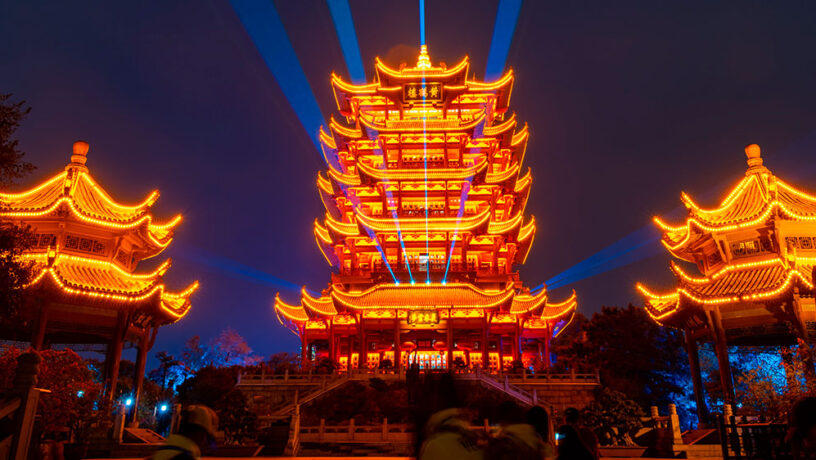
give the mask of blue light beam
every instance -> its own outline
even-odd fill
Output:
[[[425,0],[419,0],[419,5],[420,27],[420,45],[426,45],[425,22]]]
[[[176,244],[173,248],[173,253],[179,259],[188,261],[209,268],[233,278],[251,282],[257,284],[300,294],[301,288],[298,284],[272,275],[263,271],[235,261],[231,259],[208,252],[188,245],[180,244]],[[313,291],[309,291],[311,295],[319,295]]]
[[[328,0],[328,4],[338,37],[344,56],[348,72],[352,82],[356,84],[364,84],[366,80],[365,72],[361,56],[350,7],[348,0]]]
[[[488,57],[485,76],[485,81],[491,81],[500,78],[503,72],[519,14],[522,3],[522,0],[500,0],[496,17],[492,39]]]
[[[320,151],[318,131],[321,125],[326,125],[324,118],[297,56],[272,1],[268,0],[230,0],[230,3],[269,69],[318,150]]]

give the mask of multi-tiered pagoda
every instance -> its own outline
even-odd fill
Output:
[[[173,293],[166,290],[162,277],[171,265],[169,259],[150,272],[135,273],[139,261],[158,255],[171,243],[174,229],[181,221],[180,215],[165,223],[154,223],[150,208],[160,195],[155,190],[141,203],[133,206],[118,204],[92,177],[86,165],[87,143],[79,141],[74,144],[70,164],[61,172],[38,186],[22,193],[0,193],[0,219],[32,228],[35,244],[23,257],[34,262],[34,277],[26,289],[26,305],[20,313],[26,327],[7,323],[0,332],[4,339],[29,341],[36,350],[52,344],[107,344],[106,389],[110,399],[114,396],[123,344],[127,342],[137,346],[136,392],[131,399],[137,403],[147,356],[159,326],[175,322],[186,314],[190,307],[190,296],[198,286],[197,281],[181,293]]]
[[[516,267],[526,261],[536,228],[534,220],[524,214],[532,179],[522,168],[529,132],[507,111],[514,79],[511,71],[493,84],[468,80],[469,59],[449,68],[432,65],[424,45],[416,66],[394,69],[376,60],[376,83],[352,86],[333,74],[331,80],[341,120],[331,119],[328,133],[321,129],[320,138],[328,170],[325,176],[318,173],[317,186],[327,211],[324,218],[315,222],[314,231],[318,246],[335,271],[329,287],[318,294],[303,290],[300,305],[291,305],[276,297],[275,308],[283,322],[296,330],[302,341],[304,360],[328,358],[344,367],[373,367],[389,361],[398,368],[413,362],[424,368],[446,368],[455,363],[495,369],[520,359],[528,366],[535,358],[549,364],[549,342],[573,316],[576,306],[575,295],[560,303],[549,303],[546,288],[533,293],[521,283]]]
[[[688,210],[687,222],[678,226],[667,225],[658,218],[654,220],[663,232],[662,243],[673,257],[696,265],[697,275],[672,261],[671,268],[677,278],[677,289],[667,294],[656,294],[639,284],[638,288],[645,297],[647,311],[658,323],[684,329],[701,418],[706,418],[696,343],[699,338],[711,337],[715,345],[726,402],[734,403],[734,390],[727,350],[728,345],[792,344],[814,340],[815,309],[813,269],[816,264],[816,197],[803,192],[775,176],[764,166],[758,145],[750,145],[745,149],[749,166],[745,175],[716,209],[703,209],[686,194],[680,195]],[[809,378],[813,378],[813,362],[806,357]]]

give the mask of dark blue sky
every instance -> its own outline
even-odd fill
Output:
[[[154,211],[159,217],[181,212],[186,216],[167,255],[176,259],[168,281],[179,289],[196,278],[202,282],[190,314],[179,323],[161,330],[154,350],[176,351],[194,333],[209,338],[231,325],[261,354],[297,349],[297,339],[277,324],[272,309],[276,277],[318,290],[329,280],[329,270],[314,243],[312,221],[324,212],[314,184],[321,159],[227,0],[174,2],[16,2],[0,7],[0,92],[11,92],[34,108],[18,133],[22,148],[40,169],[22,185],[32,185],[64,167],[75,139],[91,142],[88,164],[97,179],[121,202],[137,202],[156,187],[163,193]],[[524,2],[508,58],[517,75],[511,106],[531,127],[531,139],[526,158],[535,178],[528,211],[536,216],[540,230],[522,276],[533,287],[649,223],[652,216],[677,208],[681,189],[715,202],[745,172],[743,145],[755,142],[761,144],[768,167],[793,182],[814,192],[816,137],[816,12],[813,4],[757,2]],[[326,118],[334,109],[328,74],[348,75],[328,8],[322,1],[274,2]],[[454,63],[467,53],[478,78],[483,76],[498,2],[427,0],[427,38],[432,59]],[[365,68],[370,77],[375,55],[395,64],[412,56],[420,38],[417,1],[350,1]],[[637,280],[668,283],[667,256],[662,254],[554,291],[555,298],[578,290],[581,311],[588,315],[603,305],[621,305],[638,300],[633,287]],[[236,270],[240,263],[256,271]]]

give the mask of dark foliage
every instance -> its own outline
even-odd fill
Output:
[[[558,357],[557,367],[562,370],[591,371],[599,370],[604,387],[620,392],[643,407],[655,405],[665,406],[684,396],[686,384],[690,379],[687,356],[684,349],[682,336],[678,331],[660,326],[650,319],[643,309],[630,305],[626,308],[604,307],[588,321],[578,316],[572,326],[554,341],[554,349]]]
[[[31,264],[20,260],[19,255],[33,244],[30,230],[7,223],[0,223],[0,315],[7,320],[15,319],[22,303],[22,287],[29,282],[31,275]],[[0,94],[0,189],[5,190],[34,169],[33,165],[23,161],[24,152],[20,150],[14,135],[20,123],[30,111],[23,100],[16,103],[10,102],[11,94]]]
[[[219,417],[219,426],[224,432],[226,437],[225,442],[229,444],[241,443],[252,439],[256,436],[257,424],[257,417],[249,411],[246,398],[242,392],[236,388],[237,376],[242,368],[238,366],[226,367],[218,367],[208,366],[198,370],[194,376],[184,381],[178,388],[178,401],[184,405],[195,404],[203,404],[215,410]]]
[[[13,138],[16,131],[19,127],[21,121],[27,116],[31,109],[25,106],[25,100],[16,103],[10,102],[12,94],[0,94],[0,188],[5,189],[14,184],[16,180],[24,177],[35,169],[33,165],[23,160],[24,154],[19,148],[17,140]]]

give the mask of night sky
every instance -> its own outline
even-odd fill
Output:
[[[323,214],[314,179],[323,166],[319,155],[228,1],[148,2],[16,2],[0,6],[0,91],[26,100],[33,110],[18,132],[19,143],[38,170],[20,185],[30,186],[61,170],[69,159],[72,142],[80,138],[90,143],[88,165],[96,178],[119,202],[136,203],[157,187],[163,193],[153,211],[159,219],[180,212],[186,217],[166,255],[176,262],[167,277],[171,288],[181,289],[196,278],[202,282],[188,317],[160,332],[154,349],[177,353],[187,338],[198,333],[206,340],[230,325],[260,354],[298,350],[298,340],[276,322],[272,307],[278,279],[319,290],[329,281],[329,269],[314,242],[312,221]],[[816,7],[812,2],[613,2],[528,2],[523,5],[507,61],[517,76],[510,107],[532,130],[525,163],[533,169],[533,189],[527,210],[536,216],[539,233],[521,277],[534,287],[624,237],[649,225],[651,217],[677,209],[681,189],[713,206],[745,172],[744,145],[757,142],[770,169],[805,190],[816,191]],[[335,109],[328,77],[332,71],[349,78],[328,6],[318,0],[274,2],[326,119]],[[498,1],[427,1],[427,39],[432,60],[454,64],[467,53],[477,78],[483,77]],[[404,59],[413,63],[420,43],[417,1],[349,1],[367,75],[371,78],[375,55],[396,66]],[[556,300],[578,291],[581,312],[588,315],[604,306],[640,302],[633,285],[640,279],[659,289],[671,283],[667,255],[651,242],[653,256],[552,291]],[[295,302],[297,293],[284,289],[283,298]]]

